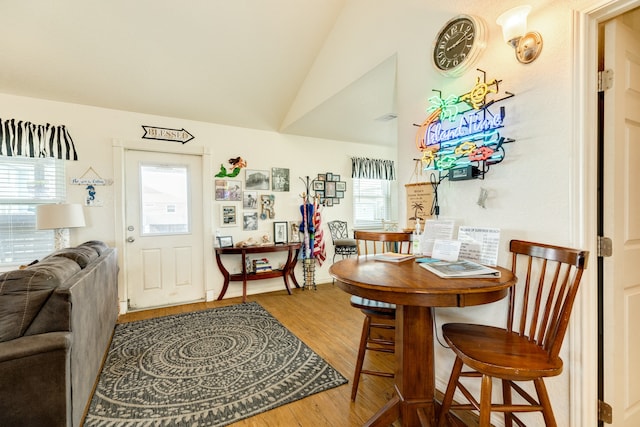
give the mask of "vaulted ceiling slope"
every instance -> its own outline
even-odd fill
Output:
[[[385,129],[375,129],[370,117],[364,118],[365,130],[359,116],[348,117],[356,109],[361,116],[367,107],[362,94],[367,93],[369,98],[381,91],[376,102],[389,105],[377,105],[371,115],[380,116],[380,111],[392,113],[395,84],[395,62],[386,61],[356,84],[348,86],[291,123],[283,125],[301,87],[348,0],[190,0],[186,1],[156,0],[0,0],[0,50],[0,92],[10,94],[164,116],[302,135],[369,143],[388,143],[396,137],[392,125],[377,123]]]

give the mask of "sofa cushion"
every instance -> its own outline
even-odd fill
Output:
[[[81,269],[76,262],[64,257],[56,257],[52,259],[42,261],[24,270],[14,270],[0,275],[0,342],[10,340],[22,336],[56,287]]]
[[[90,240],[78,246],[81,247],[89,247],[93,248],[100,256],[106,250],[110,247],[105,243],[101,241],[95,240]]]
[[[89,246],[80,246],[73,248],[67,248],[58,250],[49,255],[42,260],[43,261],[50,259],[54,257],[64,257],[70,259],[74,261],[83,269],[92,261],[98,258],[99,254],[95,249]]]

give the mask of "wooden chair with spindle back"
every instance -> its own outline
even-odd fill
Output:
[[[512,256],[512,271],[525,279],[510,289],[506,328],[462,323],[450,323],[442,326],[443,337],[456,355],[454,365],[442,404],[438,425],[442,427],[448,425],[448,414],[451,409],[477,410],[480,414],[479,426],[484,427],[490,426],[490,416],[492,411],[504,413],[505,426],[526,425],[513,413],[528,412],[542,412],[546,426],[557,426],[543,378],[560,375],[563,363],[559,355],[583,272],[587,265],[589,252],[585,251],[512,239],[509,245]],[[481,377],[480,402],[476,399],[460,381],[461,377]],[[492,403],[492,378],[501,379],[503,404]],[[537,399],[515,382],[533,381]],[[457,388],[467,398],[469,404],[451,404]],[[525,400],[521,403],[513,403],[512,390]],[[472,370],[463,372],[463,364]],[[515,291],[523,287],[521,296]]]
[[[386,353],[394,353],[395,341],[394,337],[395,329],[394,325],[396,308],[394,304],[367,299],[353,295],[350,300],[352,306],[361,310],[365,316],[358,353],[352,388],[351,399],[355,402],[361,374],[365,374],[393,378],[395,373],[371,369],[363,369],[365,355],[368,350]],[[380,232],[355,230],[354,236],[357,243],[359,255],[380,254],[385,252],[410,253],[411,247],[411,233],[399,232]]]

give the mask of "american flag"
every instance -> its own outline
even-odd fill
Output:
[[[326,251],[323,236],[321,215],[317,198],[314,202],[313,224],[315,232],[314,245],[313,253],[320,267],[326,259]]]

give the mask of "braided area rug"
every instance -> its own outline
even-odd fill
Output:
[[[256,302],[116,325],[114,336],[85,421],[86,426],[223,426],[302,398],[347,383],[344,377],[296,337]]]

